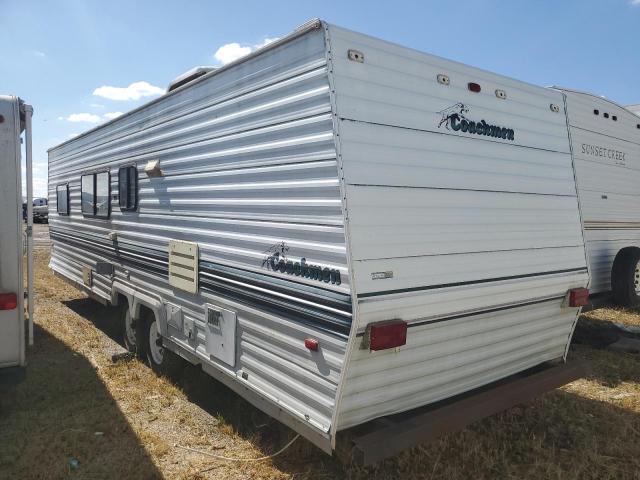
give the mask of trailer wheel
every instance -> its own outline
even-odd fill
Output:
[[[163,346],[161,337],[155,317],[153,314],[147,316],[144,320],[139,322],[142,328],[137,329],[139,332],[138,341],[144,341],[143,348],[143,354],[151,368],[158,374],[175,375],[183,365],[180,357]]]
[[[136,353],[137,349],[137,337],[135,328],[136,326],[136,322],[131,316],[130,310],[127,305],[124,309],[123,316],[122,314],[123,320],[122,330],[123,332],[123,342],[125,347],[129,352]]]
[[[621,306],[628,307],[637,307],[640,303],[640,249],[635,247],[627,247],[619,251],[613,263],[611,274],[611,284],[614,301]]]

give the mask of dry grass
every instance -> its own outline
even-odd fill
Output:
[[[472,478],[574,478],[613,479],[640,478],[640,360],[637,356],[579,346],[572,347],[571,356],[588,360],[592,370],[589,376],[534,401],[478,423],[465,430],[415,448],[371,468],[363,469],[334,460],[300,439],[284,454],[274,460],[251,464],[236,464],[214,460],[176,448],[175,443],[234,457],[258,457],[279,449],[294,433],[259,412],[235,394],[191,366],[174,379],[158,378],[148,367],[136,360],[113,364],[109,357],[119,349],[113,324],[114,311],[99,306],[53,277],[46,266],[47,254],[42,250],[37,256],[37,314],[36,346],[29,351],[28,380],[0,397],[0,478],[80,478],[191,479],[256,478],[296,479],[317,478],[427,478],[450,480]],[[591,321],[608,320],[640,325],[640,314],[603,308],[587,314]],[[77,470],[68,466],[70,457],[81,461]]]
[[[584,318],[602,321],[607,321],[632,326],[640,326],[640,315],[636,312],[632,310],[619,308],[602,308],[590,311],[583,314]]]

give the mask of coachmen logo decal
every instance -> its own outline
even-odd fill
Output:
[[[305,258],[301,258],[299,262],[287,259],[288,246],[285,242],[281,242],[270,247],[265,253],[265,257],[262,263],[262,267],[288,274],[339,285],[341,284],[341,275],[339,270],[335,269],[331,269],[317,265],[308,264]]]
[[[441,128],[444,125],[447,130],[461,131],[467,133],[481,135],[505,139],[512,141],[514,140],[514,130],[507,128],[489,124],[483,119],[479,122],[470,120],[465,116],[469,112],[469,108],[464,103],[457,103],[437,113],[443,115],[437,128]]]

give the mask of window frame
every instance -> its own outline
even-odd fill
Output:
[[[62,215],[66,216],[70,215],[70,202],[69,187],[69,183],[63,183],[65,184],[60,184],[56,186],[56,210],[58,215]],[[65,187],[66,199],[66,211],[62,212],[60,209],[59,194],[59,190],[61,187]]]
[[[92,217],[102,219],[109,219],[112,211],[111,206],[111,175],[110,170],[101,170],[97,171],[84,173],[81,176],[80,185],[81,211],[84,217]],[[105,174],[107,175],[107,211],[106,215],[99,215],[97,209],[97,205],[98,175]],[[83,204],[82,199],[82,181],[84,177],[93,177],[92,202],[92,213],[85,212],[82,207]]]
[[[118,170],[118,204],[121,211],[137,211],[138,207],[138,202],[139,178],[137,166],[134,164],[121,166]],[[128,205],[129,194],[128,190],[129,184],[129,178],[127,173],[127,179],[125,180],[127,189],[127,195],[125,195],[125,207],[122,202],[121,177],[121,171],[133,171],[135,175],[134,190],[134,200],[133,205]]]

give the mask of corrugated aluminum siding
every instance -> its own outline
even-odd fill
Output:
[[[640,188],[640,128],[640,117],[613,103],[590,94],[565,90],[578,189],[582,210],[591,277],[590,292],[595,293],[610,291],[611,268],[616,255],[620,249],[630,246],[640,247]],[[624,158],[616,152],[624,152]],[[606,112],[610,118],[603,117]]]
[[[205,362],[211,363],[323,433],[329,429],[350,321],[351,310],[349,276],[333,130],[323,30],[314,30],[216,73],[50,151],[49,174],[50,225],[54,241],[51,268],[67,277],[82,283],[81,267],[105,258],[117,264],[116,278],[182,307],[185,322],[195,322],[197,337],[190,341],[183,331],[169,326],[170,338]],[[236,364],[234,369],[208,356],[205,347],[204,304],[208,302],[231,308],[238,313]],[[167,249],[170,238],[198,243],[200,251],[200,294],[194,295],[170,289],[167,280]],[[111,172],[112,214],[109,220],[84,217],[80,212],[80,174],[106,168]],[[289,258],[340,270],[343,283],[335,285],[265,269],[265,258],[284,241]],[[121,212],[117,205],[117,167],[134,164],[139,170],[139,209],[135,212]],[[56,215],[56,185],[69,182],[71,195],[71,216]],[[110,278],[94,274],[93,292],[107,299],[112,295]],[[159,159],[164,176],[150,179],[143,171],[146,161]],[[311,336],[320,339],[322,350],[315,354],[304,348],[304,338]],[[106,237],[111,230],[117,231],[117,243]],[[288,313],[292,304],[299,310]],[[296,313],[311,310],[311,314]]]
[[[336,27],[328,27],[340,138],[339,150],[344,171],[354,289],[357,299],[356,337],[350,345],[336,428],[342,429],[376,417],[405,410],[461,393],[551,359],[563,357],[577,316],[577,308],[562,308],[562,299],[569,288],[584,286],[589,282],[562,94],[390,44]],[[409,323],[407,345],[396,350],[373,352],[361,348],[363,331],[370,322],[399,318]],[[467,119],[514,129],[514,141],[448,130],[441,112],[459,102],[465,105]],[[364,54],[364,63],[348,60],[349,48]],[[478,82],[482,87],[482,94],[469,93],[467,82]],[[449,75],[450,86],[437,84],[437,74]],[[375,272],[393,272],[390,278],[374,279]],[[495,89],[506,90],[507,100],[496,98]]]

